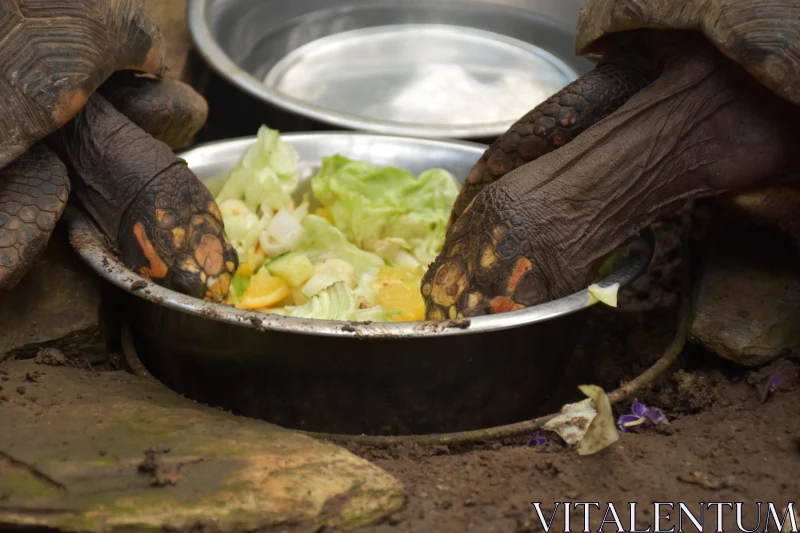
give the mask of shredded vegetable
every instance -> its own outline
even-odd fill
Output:
[[[282,139],[277,131],[261,126],[254,144],[227,176],[214,182],[214,190],[229,238],[239,254],[240,266],[231,284],[231,303],[240,308],[303,318],[356,321],[411,321],[424,319],[424,305],[420,291],[421,280],[425,270],[440,251],[445,237],[447,220],[460,188],[453,176],[444,169],[429,169],[416,176],[408,171],[392,167],[380,167],[336,154],[322,159],[319,170],[310,180],[310,194],[299,198],[300,158],[296,150]]]

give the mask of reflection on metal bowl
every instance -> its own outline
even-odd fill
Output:
[[[587,60],[573,56],[574,27],[582,0],[557,0],[526,2],[512,0],[440,1],[346,0],[332,4],[326,0],[190,0],[189,7],[190,28],[199,53],[218,74],[253,97],[287,113],[338,127],[407,136],[482,139],[498,136],[518,118],[590,68]]]
[[[126,269],[106,248],[87,220],[78,216],[71,221],[70,238],[79,255],[102,277],[120,289],[130,313],[132,335],[140,358],[151,373],[169,387],[193,399],[289,427],[321,432],[352,434],[412,434],[459,431],[507,424],[533,417],[554,388],[571,355],[589,298],[587,290],[543,304],[514,312],[455,321],[366,324],[308,320],[263,314],[197,300],[154,285]],[[305,184],[323,156],[338,154],[383,165],[393,165],[417,173],[432,167],[446,168],[462,181],[486,147],[475,143],[426,140],[358,133],[285,134],[284,139],[299,151]],[[255,138],[247,138],[201,146],[182,154],[201,179],[209,180],[232,168]],[[599,285],[629,284],[648,266],[653,250],[652,234],[634,239],[624,250],[622,263]]]

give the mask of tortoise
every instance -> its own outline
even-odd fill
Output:
[[[428,319],[469,317],[517,310],[575,292],[591,283],[604,259],[646,227],[680,210],[691,199],[708,198],[736,205],[763,222],[800,235],[792,221],[800,202],[791,202],[786,191],[796,191],[798,161],[796,121],[800,118],[800,0],[780,0],[766,4],[753,0],[591,0],[582,8],[577,25],[576,52],[594,62],[596,67],[529,112],[494,141],[472,169],[453,208],[443,249],[426,273],[421,286]]]
[[[0,7],[0,33],[3,37],[0,76],[0,292],[14,287],[41,255],[74,189],[74,196],[112,248],[129,268],[160,285],[200,298],[221,303],[227,296],[230,279],[238,266],[238,256],[226,237],[221,214],[209,191],[173,151],[193,137],[206,122],[208,107],[203,97],[183,82],[165,79],[165,55],[161,34],[136,0],[6,0]]]

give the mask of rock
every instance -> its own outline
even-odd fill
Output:
[[[404,502],[403,486],[383,470],[339,447],[259,421],[236,416],[189,401],[153,381],[120,372],[93,372],[61,366],[46,368],[35,383],[26,382],[27,395],[9,399],[0,410],[0,530],[38,528],[75,532],[170,531],[317,531],[325,527],[353,527],[369,524],[398,509]],[[32,361],[13,361],[3,364],[11,383],[23,382],[25,375],[43,368]]]
[[[735,212],[724,210],[719,213],[707,242],[702,270],[696,281],[695,317],[691,332],[694,341],[725,358],[742,365],[753,366],[764,364],[784,355],[800,353],[800,263],[793,240],[763,225],[756,224]]]
[[[0,361],[10,356],[33,357],[42,347],[52,347],[60,350],[68,357],[79,355],[90,357],[100,356],[107,350],[100,328],[102,282],[81,260],[69,245],[63,220],[53,234],[43,255],[15,288],[0,296]]]
[[[40,364],[56,366],[59,366],[67,364],[67,358],[61,350],[54,348],[42,348],[37,353],[34,359],[35,363]]]

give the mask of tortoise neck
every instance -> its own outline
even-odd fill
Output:
[[[704,35],[694,31],[640,29],[613,34],[601,40],[587,53],[587,57],[599,63],[624,65],[628,68],[637,70],[653,82],[675,58],[683,57],[685,49],[703,49],[708,45],[708,41]]]
[[[123,217],[139,195],[153,179],[177,163],[186,163],[176,158],[170,149],[165,145],[153,149],[153,139],[98,94],[94,94],[83,109],[53,137],[53,145],[70,167],[75,193],[84,208],[110,240],[116,242]]]

